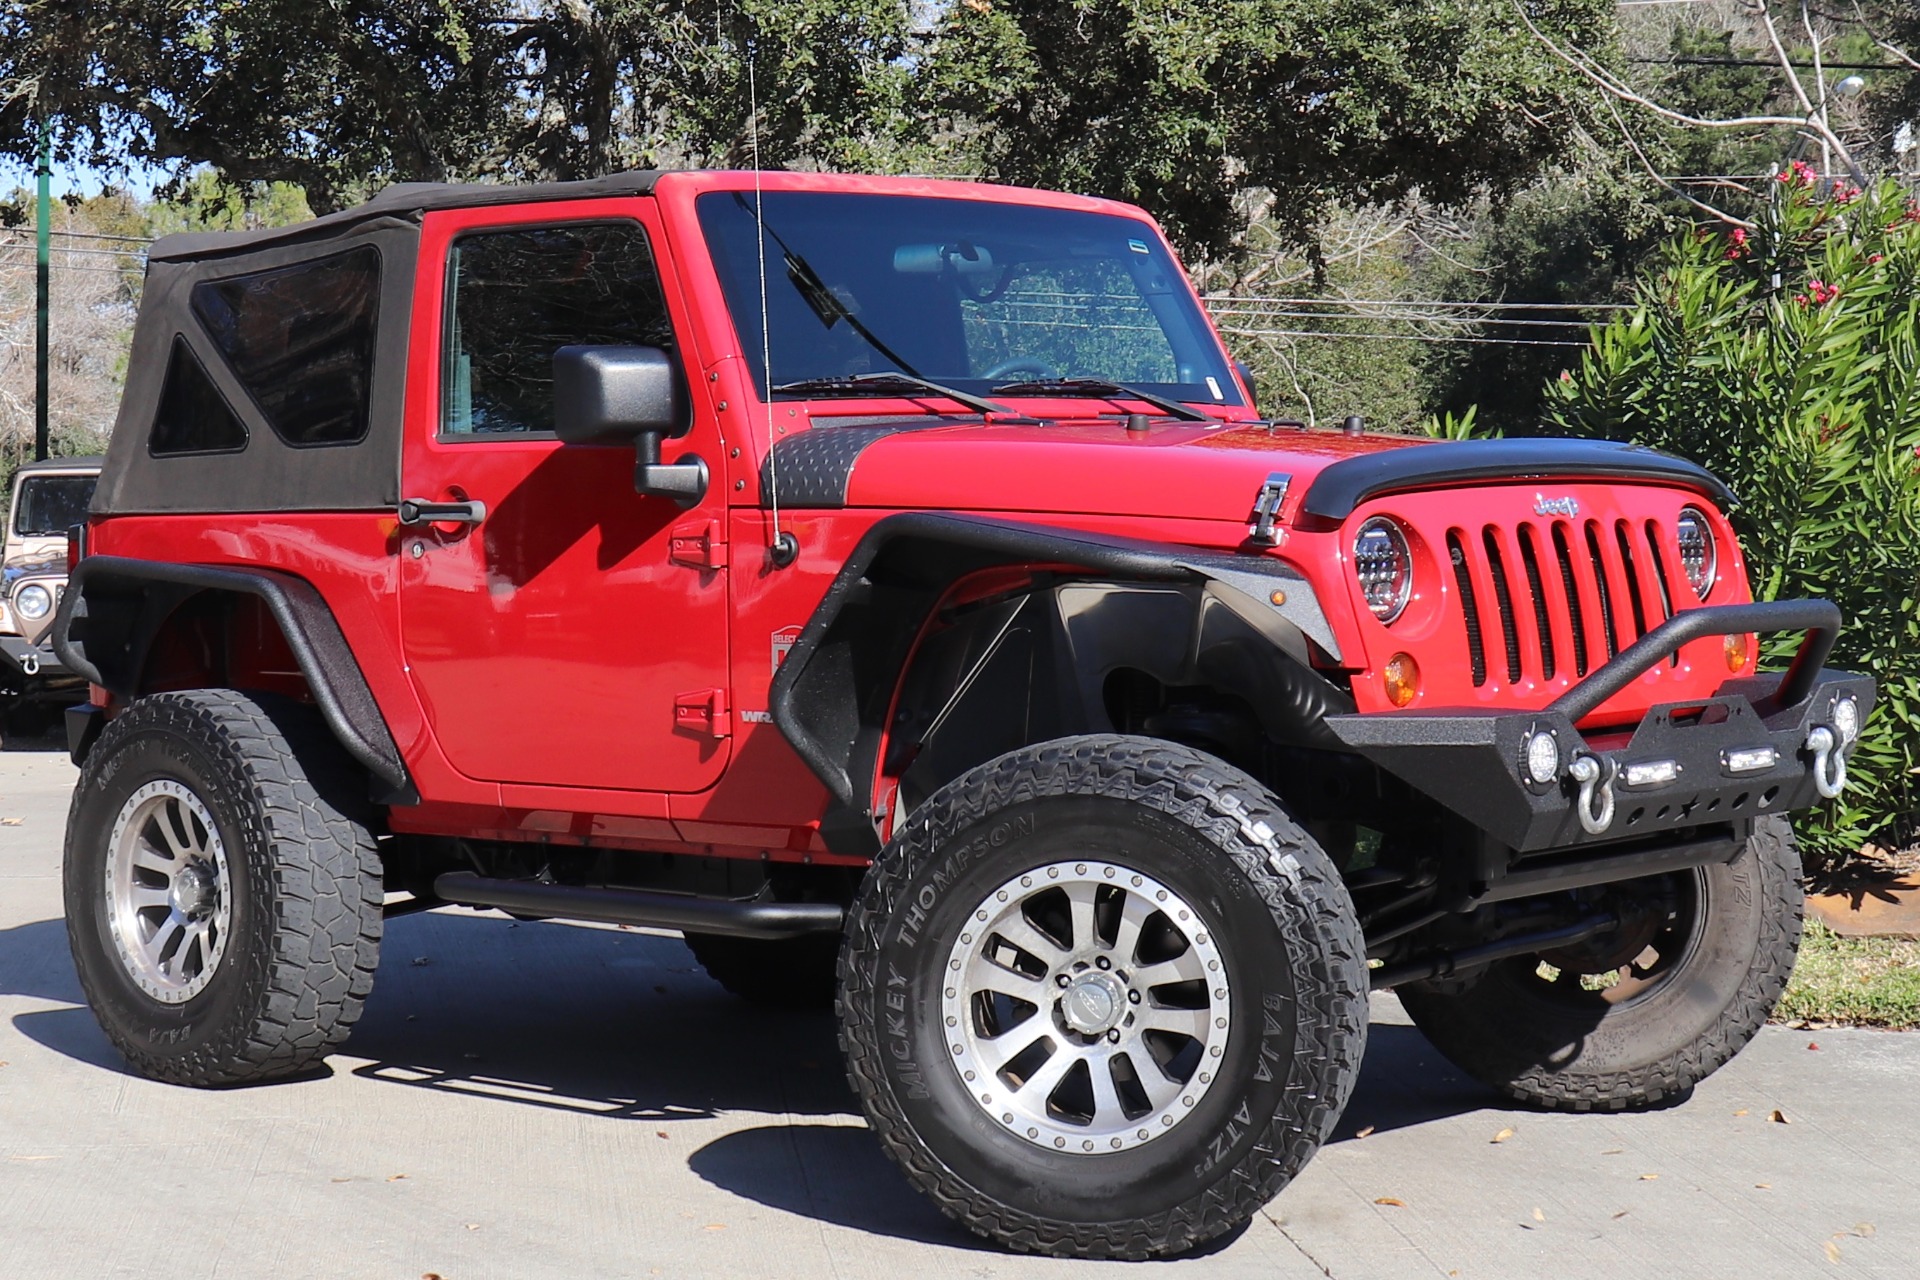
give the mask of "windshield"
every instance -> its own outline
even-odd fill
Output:
[[[16,502],[13,527],[15,534],[26,537],[64,536],[72,526],[84,523],[96,482],[95,476],[47,476],[22,479]]]
[[[1073,378],[1123,383],[1176,400],[1222,405],[1241,403],[1223,353],[1160,238],[1142,221],[1116,216],[975,200],[804,192],[765,192],[762,207],[771,378],[762,354],[760,267],[753,193],[709,192],[697,200],[699,218],[757,386],[899,371],[979,394],[1003,384]]]

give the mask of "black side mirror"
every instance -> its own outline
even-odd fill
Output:
[[[553,355],[555,432],[565,444],[633,443],[636,451],[635,489],[641,494],[673,498],[683,509],[696,505],[705,495],[710,477],[706,462],[692,455],[672,464],[660,463],[662,440],[685,435],[691,425],[684,382],[675,360],[663,349],[645,346],[573,345],[558,348]]]

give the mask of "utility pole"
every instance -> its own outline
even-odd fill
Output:
[[[36,213],[36,383],[35,460],[45,460],[49,455],[50,263],[50,244],[51,216],[50,183],[52,147],[50,120],[41,123],[40,151],[37,169]]]

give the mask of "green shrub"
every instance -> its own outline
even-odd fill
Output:
[[[1875,675],[1881,700],[1855,757],[1852,786],[1840,801],[1801,823],[1810,855],[1835,863],[1871,840],[1898,842],[1913,834],[1920,738],[1920,431],[1920,205],[1896,184],[1824,189],[1810,169],[1797,163],[1774,183],[1770,202],[1751,228],[1691,231],[1675,239],[1638,289],[1635,308],[1596,330],[1578,369],[1563,373],[1550,389],[1549,414],[1556,426],[1574,433],[1635,440],[1693,458],[1725,478],[1742,500],[1732,514],[1759,598],[1826,597],[1840,605],[1846,622],[1833,664]],[[1798,640],[1785,635],[1768,641],[1768,658],[1784,661]]]

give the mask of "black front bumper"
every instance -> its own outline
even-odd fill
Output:
[[[74,683],[80,678],[65,666],[54,651],[49,633],[48,639],[38,646],[17,635],[0,635],[0,681],[29,690],[45,685]]]
[[[1837,608],[1825,601],[1785,601],[1691,609],[1655,629],[1542,711],[1511,714],[1329,716],[1327,726],[1345,745],[1429,796],[1501,844],[1521,853],[1668,835],[1689,827],[1729,823],[1808,808],[1820,801],[1815,730],[1826,728],[1842,761],[1855,745],[1835,730],[1834,707],[1847,697],[1856,700],[1859,724],[1865,722],[1877,686],[1867,677],[1822,668],[1841,621]],[[1662,705],[1647,713],[1623,747],[1612,732],[1596,748],[1574,725],[1685,643],[1705,636],[1804,629],[1807,635],[1789,672],[1728,682],[1710,699]],[[1526,773],[1526,743],[1540,731],[1555,736],[1561,764],[1553,782],[1537,786]],[[1584,789],[1569,767],[1580,757],[1591,757],[1601,780]],[[1632,785],[1629,769],[1670,766],[1671,777]],[[1752,767],[1752,759],[1769,747],[1774,752],[1771,767]],[[1609,787],[1613,804],[1604,826],[1596,821]]]

